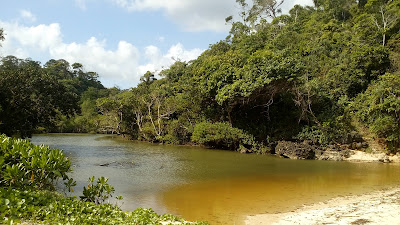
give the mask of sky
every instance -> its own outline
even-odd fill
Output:
[[[141,76],[148,71],[157,73],[173,64],[176,60],[187,61],[195,59],[212,44],[224,39],[229,33],[230,25],[225,24],[225,18],[231,15],[238,15],[238,8],[234,0],[34,0],[14,0],[2,2],[0,10],[0,28],[4,29],[5,41],[1,43],[0,52],[0,57],[11,55],[24,59],[29,58],[36,61],[40,61],[43,66],[49,59],[65,59],[72,64],[76,62],[81,63],[86,71],[93,71],[99,73],[99,80],[107,87],[118,87],[122,89],[126,89],[136,86],[139,82]],[[296,4],[305,5],[312,5],[312,0],[286,0],[281,9],[285,13]]]

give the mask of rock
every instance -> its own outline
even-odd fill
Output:
[[[314,149],[315,155],[315,159],[319,159],[324,153],[325,152],[321,149]]]
[[[388,155],[384,155],[378,159],[379,162],[386,163],[390,163],[391,161]]]
[[[276,147],[275,146],[275,151],[277,155],[284,158],[297,159],[315,159],[315,151],[316,147],[315,145],[311,145],[307,142],[300,143],[288,141],[279,141]]]
[[[356,145],[356,149],[361,149],[363,145],[362,144],[361,142],[357,142]]]
[[[343,157],[341,156],[339,152],[335,151],[325,151],[324,154],[322,154],[319,158],[318,156],[318,160],[322,160],[339,161],[343,161]]]
[[[244,147],[240,149],[239,152],[243,154],[252,153],[252,151],[251,150]]]
[[[392,156],[389,156],[389,158],[390,162],[399,163],[400,163],[400,154],[398,153]]]
[[[350,156],[350,152],[349,150],[345,150],[337,147],[328,147],[323,153],[321,156],[317,157],[318,160],[323,160],[338,161],[342,161]]]

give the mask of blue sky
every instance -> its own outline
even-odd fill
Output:
[[[234,0],[34,0],[16,0],[3,2],[0,11],[0,27],[4,29],[6,38],[0,49],[0,56],[14,55],[20,58],[30,58],[44,63],[51,59],[65,59],[71,63],[78,62],[83,64],[86,70],[98,72],[104,85],[108,87],[117,86],[124,89],[136,86],[140,78],[147,70],[158,72],[172,64],[176,58],[185,61],[194,59],[212,44],[227,37],[230,26],[226,25],[224,20],[227,16],[237,14],[237,8]],[[284,12],[296,4],[311,4],[312,0],[287,0],[282,7]]]

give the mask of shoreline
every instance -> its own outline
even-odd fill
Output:
[[[344,158],[343,161],[356,162],[366,162],[395,163],[400,163],[400,155],[398,152],[396,155],[392,154],[387,154],[383,152],[368,153],[366,152],[355,150],[350,150],[350,155],[348,158]]]
[[[400,187],[396,187],[394,188],[381,190],[366,194],[360,195],[354,195],[339,197],[326,201],[304,206],[299,209],[290,212],[273,214],[260,214],[248,216],[245,221],[245,225],[267,225],[271,224],[278,225],[305,224],[390,224],[399,224],[400,218]]]
[[[342,150],[350,152],[347,154],[341,154],[340,151],[334,150],[327,148],[323,150],[323,157],[317,157],[313,159],[306,159],[309,160],[317,160],[336,161],[340,161],[368,163],[400,163],[400,151],[396,154],[389,154],[378,149],[374,148],[372,152],[366,152],[362,150],[358,149],[357,150],[346,148],[344,147]],[[197,145],[192,143],[178,144],[152,143],[147,141],[130,139],[129,137],[122,134],[116,134],[94,133],[40,133],[32,135],[97,135],[111,135],[125,141],[129,141],[136,142],[152,144],[187,147],[202,148],[214,150],[219,150],[221,149],[210,148],[201,145]],[[235,152],[243,154],[259,154],[254,152],[241,152],[232,150],[232,152]],[[268,153],[264,155],[270,155],[280,157],[282,157],[277,154]],[[305,160],[300,158],[292,158],[288,157],[292,160]],[[226,151],[231,151],[230,149]]]
[[[346,156],[338,154],[338,151],[331,151],[325,148],[324,152],[327,157],[322,159],[316,158],[311,160],[317,160],[338,161],[345,161],[355,163],[400,163],[400,151],[396,154],[388,154],[382,151],[375,149],[371,152],[366,152],[361,150],[357,150],[345,148],[350,154]],[[159,143],[157,144],[176,146],[185,146],[189,147],[202,148],[214,150],[218,150],[220,149],[208,148],[205,146],[200,145],[196,145],[192,143],[180,144],[171,144]],[[156,144],[158,143],[153,143],[141,140],[133,140],[125,136],[121,135],[113,134],[124,140],[131,141],[135,141],[152,144]],[[247,152],[231,151],[243,154],[259,154],[252,152],[251,153]],[[270,155],[280,157],[276,154],[271,154],[269,153],[265,155]],[[301,159],[289,159],[292,160],[303,160]]]

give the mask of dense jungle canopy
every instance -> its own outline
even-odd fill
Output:
[[[98,74],[94,72],[86,72],[80,63],[69,64],[66,60],[51,60],[43,65],[31,59],[19,59],[13,56],[1,58],[0,69],[0,132],[10,135],[28,136],[35,132],[111,132],[128,135],[133,139],[174,144],[199,144],[211,147],[234,150],[247,149],[254,152],[265,153],[279,140],[308,140],[322,145],[341,144],[348,133],[363,127],[382,139],[390,150],[395,151],[400,147],[400,0],[314,0],[314,6],[294,6],[287,15],[281,15],[279,8],[281,1],[261,0],[246,1],[235,0],[241,10],[240,17],[227,15],[226,22],[232,24],[229,36],[211,46],[195,60],[188,62],[177,61],[169,68],[157,74],[150,71],[144,74],[139,85],[128,90],[107,89],[97,80]],[[0,36],[4,37],[2,30]]]

